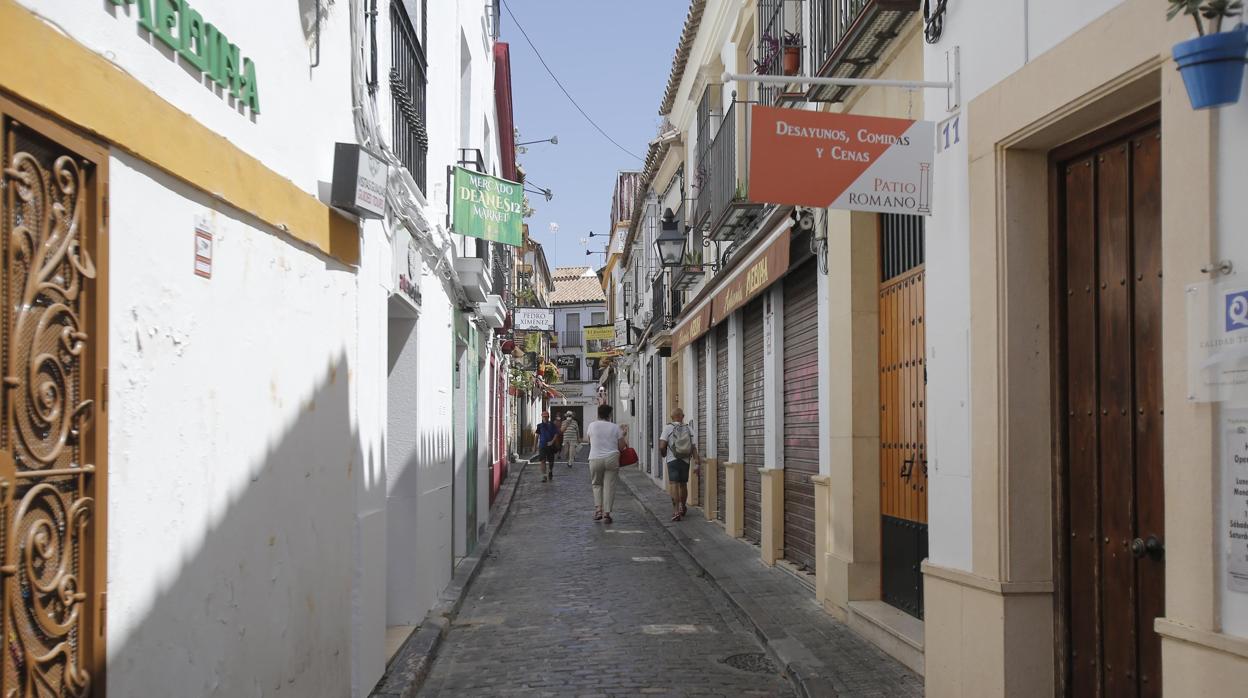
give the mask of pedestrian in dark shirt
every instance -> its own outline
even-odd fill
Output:
[[[538,452],[542,465],[543,482],[552,481],[554,472],[553,465],[560,446],[559,441],[560,429],[559,425],[550,420],[549,411],[542,411],[542,420],[535,429],[538,445]]]

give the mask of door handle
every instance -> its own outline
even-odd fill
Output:
[[[1164,557],[1164,545],[1156,535],[1149,535],[1146,539],[1136,538],[1132,542],[1130,547],[1134,558],[1141,559],[1146,556],[1157,561],[1161,561]]]
[[[908,480],[912,475],[917,456],[917,452],[916,455],[904,460],[899,474],[902,479]],[[925,476],[928,474],[927,461],[925,457],[917,460]]]

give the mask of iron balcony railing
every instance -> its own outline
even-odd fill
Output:
[[[649,325],[652,334],[660,331],[666,327],[668,322],[666,288],[664,281],[664,275],[661,270],[656,276],[651,286],[651,319]]]
[[[491,286],[493,294],[501,296],[509,305],[513,302],[511,285],[512,269],[514,259],[513,248],[493,241],[490,245],[491,263]]]
[[[718,132],[706,155],[706,181],[698,193],[697,233],[690,238],[699,245],[705,236],[713,240],[733,240],[745,233],[757,218],[763,205],[747,201],[748,151],[740,159],[737,154],[738,140],[737,131],[738,107],[745,118],[745,133],[749,133],[749,104],[734,102],[727,111]]]
[[[559,333],[559,346],[563,348],[573,348],[583,346],[583,331],[579,330],[569,330]]]
[[[426,126],[427,90],[426,58],[424,52],[424,10],[421,17],[422,31],[418,37],[402,1],[391,1],[392,62],[390,76],[394,148],[395,154],[409,172],[423,194],[426,190],[426,165],[428,146],[428,135]]]
[[[920,10],[921,0],[808,0],[810,10],[811,58],[818,77],[862,78],[881,60],[886,49],[899,35],[904,25],[912,14]],[[844,101],[853,88],[842,86],[815,86],[806,94],[810,101],[838,102]]]
[[[754,71],[761,75],[784,75],[784,51],[790,47],[801,51],[801,0],[758,0],[759,23],[760,31],[754,53]],[[778,104],[785,88],[779,85],[760,85],[755,87],[758,92],[759,104],[771,105]]]

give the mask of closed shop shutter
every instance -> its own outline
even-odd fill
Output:
[[[764,333],[763,323],[764,311],[763,300],[761,296],[746,306],[744,313],[744,350],[743,354],[744,386],[744,514],[743,518],[744,538],[755,543],[761,542],[761,476],[758,469],[764,466],[765,450],[765,404]]]
[[[716,381],[716,404],[717,426],[716,432],[717,454],[717,521],[724,522],[726,474],[725,466],[729,458],[729,438],[730,428],[728,391],[729,385],[728,374],[729,339],[727,322],[723,322],[715,329],[715,338],[717,362]]]
[[[813,569],[815,533],[814,514],[814,486],[809,477],[818,474],[819,463],[817,271],[812,259],[784,279],[784,325],[783,329],[784,411],[783,433],[784,445],[784,557],[800,566]]]
[[[706,338],[697,340],[694,346],[696,355],[696,368],[695,383],[697,387],[695,394],[697,402],[696,410],[697,432],[697,445],[700,455],[706,454],[707,434],[707,407],[706,402],[707,398],[706,371],[707,364],[706,359]]]

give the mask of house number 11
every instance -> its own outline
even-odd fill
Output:
[[[961,141],[960,125],[961,113],[952,116],[943,121],[938,124],[938,152],[943,152],[954,146],[958,145]]]

